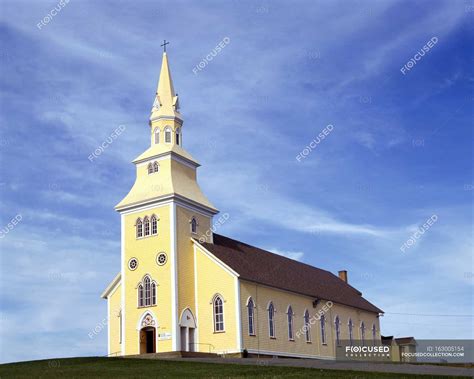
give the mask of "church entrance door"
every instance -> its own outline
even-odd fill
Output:
[[[140,354],[151,353],[156,353],[156,329],[153,327],[147,327],[140,330]]]

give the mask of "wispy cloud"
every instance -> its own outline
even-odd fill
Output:
[[[289,258],[294,260],[301,261],[304,255],[304,252],[294,251],[284,251],[273,248],[269,249],[266,249],[269,251],[276,254]]]

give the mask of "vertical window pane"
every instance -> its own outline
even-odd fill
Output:
[[[149,236],[150,234],[150,223],[148,217],[145,217],[144,222],[144,234],[145,236]]]
[[[271,303],[268,310],[269,324],[269,333],[270,337],[275,337],[274,318],[274,307],[272,303]]]
[[[305,328],[305,332],[306,342],[310,342],[311,341],[310,328],[309,312],[307,310],[305,313],[304,320]]]
[[[288,310],[288,337],[291,341],[293,338],[293,312],[291,307],[289,307]]]
[[[152,231],[150,232],[154,235],[157,234],[157,220],[155,216],[154,215],[151,219],[151,227]]]
[[[221,298],[220,297],[216,297],[214,301],[214,327],[215,331],[223,331],[224,329],[223,307],[223,303]]]
[[[352,347],[353,343],[353,327],[352,320],[349,320],[349,326],[348,324],[349,330],[349,336],[350,344]]]
[[[142,222],[139,218],[139,220],[137,220],[137,225],[136,223],[137,231],[137,238],[143,236],[143,229]]]
[[[254,333],[254,304],[252,300],[249,300],[248,305],[248,325],[249,329],[248,333],[251,335],[255,334]]]
[[[147,306],[151,305],[151,296],[150,279],[147,277],[146,276],[144,283],[145,281],[145,305]]]
[[[320,320],[321,326],[321,340],[324,345],[326,343],[325,326],[325,316],[323,315]]]

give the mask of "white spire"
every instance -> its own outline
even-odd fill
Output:
[[[162,116],[168,116],[181,118],[179,111],[179,106],[178,97],[175,93],[168,62],[167,52],[164,52],[161,70],[154,104],[152,110],[150,120]]]

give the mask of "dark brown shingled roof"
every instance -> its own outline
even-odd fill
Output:
[[[382,313],[384,312],[362,297],[360,292],[330,272],[278,255],[221,235],[213,234],[214,243],[203,243],[202,246],[239,274],[241,279],[250,281],[304,295],[354,307],[374,313]]]

